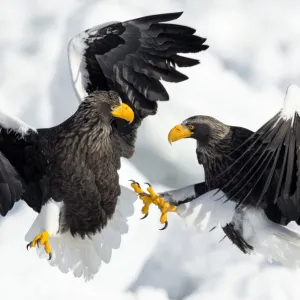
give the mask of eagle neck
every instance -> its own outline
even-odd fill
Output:
[[[98,107],[89,103],[82,103],[74,115],[57,127],[54,131],[54,135],[55,139],[54,146],[61,157],[67,156],[69,153],[73,153],[75,160],[77,157],[81,161],[90,160],[90,157],[97,157],[97,159],[109,159],[108,155],[113,155],[112,152],[117,153],[118,151],[118,141],[113,133],[112,124],[111,126],[112,117],[108,114],[103,114]]]
[[[215,188],[214,179],[228,166],[230,158],[231,146],[231,133],[228,133],[224,139],[208,143],[205,147],[201,147],[197,142],[197,149],[196,151],[199,164],[202,164],[204,169],[205,174],[205,178],[207,185],[211,188]]]

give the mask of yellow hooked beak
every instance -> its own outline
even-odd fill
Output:
[[[123,103],[120,105],[116,105],[112,107],[112,112],[111,112],[114,117],[120,118],[126,120],[130,123],[132,123],[134,119],[134,113],[133,111],[127,104]]]
[[[171,129],[168,135],[168,140],[171,145],[172,143],[173,142],[178,141],[178,140],[189,137],[194,134],[192,133],[188,127],[181,125],[177,125]]]

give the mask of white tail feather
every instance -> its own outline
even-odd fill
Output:
[[[91,280],[101,267],[102,262],[109,263],[111,259],[113,249],[118,249],[121,244],[121,235],[126,234],[128,230],[127,218],[133,215],[134,211],[134,203],[137,198],[136,194],[131,190],[121,185],[121,194],[119,198],[113,218],[109,221],[107,226],[99,233],[92,236],[91,239],[87,238],[83,239],[79,237],[73,238],[69,231],[65,233],[56,235],[50,238],[50,243],[52,250],[52,258],[49,265],[58,267],[61,272],[65,273],[72,272],[75,277],[83,277],[87,280]],[[44,222],[43,217],[40,213],[37,217],[25,237],[26,241],[29,242],[38,234],[43,230],[43,226]],[[42,247],[37,249],[37,253],[42,258],[47,257]]]
[[[287,267],[299,267],[300,263],[300,234],[290,228],[275,223],[269,220],[263,211],[251,208],[246,210],[243,221],[243,236],[248,243],[253,246],[254,250],[253,252],[264,255],[270,262],[276,261]]]

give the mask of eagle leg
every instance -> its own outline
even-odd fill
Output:
[[[48,232],[43,232],[39,234],[26,246],[27,250],[30,248],[36,247],[37,246],[39,247],[40,245],[44,246],[45,253],[46,252],[49,256],[49,260],[51,260],[52,256],[51,251],[51,247],[49,241],[49,236],[50,236]]]

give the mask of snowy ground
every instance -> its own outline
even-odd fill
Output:
[[[20,117],[31,125],[41,127],[58,124],[76,110],[77,103],[71,86],[67,61],[66,48],[69,39],[78,32],[96,24],[113,20],[123,20],[148,14],[185,10],[179,22],[194,26],[199,34],[208,38],[209,51],[200,55],[201,65],[185,72],[191,77],[189,81],[177,85],[167,84],[172,101],[160,105],[158,115],[147,120],[139,132],[137,152],[131,162],[124,162],[121,172],[121,182],[133,178],[142,182],[146,180],[152,182],[158,191],[179,187],[203,180],[202,168],[197,165],[193,141],[183,141],[170,146],[167,141],[167,133],[171,127],[193,114],[209,114],[227,123],[256,129],[276,112],[281,106],[287,86],[291,83],[300,84],[300,23],[299,18],[300,4],[298,0],[249,1],[245,0],[182,0],[146,1],[129,0],[125,1],[63,0],[42,1],[4,0],[0,12],[0,105]],[[171,217],[169,229],[163,233],[159,231],[158,213],[154,210],[146,220],[139,221],[141,204],[137,201],[135,214],[130,220],[130,232],[123,240],[121,249],[114,252],[112,262],[103,268],[94,281],[86,284],[69,276],[64,275],[36,257],[35,251],[27,252],[25,248],[24,236],[36,215],[20,203],[5,220],[0,220],[0,263],[1,297],[16,299],[87,299],[172,299],[203,300],[218,299],[273,300],[298,299],[300,272],[269,264],[260,257],[244,256],[227,241],[218,242],[223,236],[220,230],[200,235],[185,227],[176,215]]]

